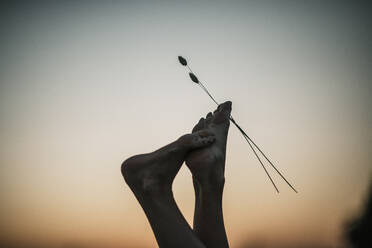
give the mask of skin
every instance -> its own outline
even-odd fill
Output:
[[[209,113],[206,118],[202,118],[194,128],[191,134],[184,135],[175,141],[153,152],[134,156],[124,161],[121,168],[124,179],[134,194],[146,214],[159,246],[163,248],[174,247],[186,248],[211,247],[228,247],[222,212],[222,197],[224,182],[224,175],[227,134],[229,126],[229,118],[231,110],[231,102],[224,102],[213,114]],[[177,206],[173,196],[172,187],[173,181],[180,168],[185,161],[193,176],[196,201],[194,219],[194,231],[190,227]]]
[[[193,133],[202,130],[207,130],[215,134],[216,141],[210,146],[193,151],[186,156],[186,163],[193,176],[193,182],[195,193],[195,205],[193,229],[195,233],[204,244],[208,247],[224,248],[229,246],[227,238],[223,219],[222,202],[223,191],[225,179],[224,174],[225,169],[226,149],[227,137],[230,123],[229,118],[231,111],[231,102],[226,102],[219,106],[214,113],[208,113],[205,119],[200,119],[199,123],[193,129]]]

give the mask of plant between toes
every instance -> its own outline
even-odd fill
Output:
[[[258,151],[275,170],[280,176],[296,194],[298,192],[276,167],[271,161],[259,147],[246,133],[236,122],[232,116],[230,115],[229,119],[237,128],[241,133],[245,139],[258,160],[275,189],[278,194],[280,192],[279,191],[277,187],[272,178],[268,172],[265,166],[257,152]],[[178,60],[181,64],[183,66],[187,67],[189,71],[189,76],[192,81],[201,87],[206,94],[213,100],[215,104],[220,105],[210,93],[204,85],[198,78],[189,66],[187,61],[184,57],[180,56],[178,56]]]

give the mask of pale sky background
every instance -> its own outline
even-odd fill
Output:
[[[153,151],[190,131],[199,118],[215,108],[214,104],[201,89],[190,81],[185,69],[177,62],[177,56],[182,54],[218,101],[232,100],[234,117],[263,149],[300,192],[296,194],[270,169],[282,193],[276,194],[259,164],[238,131],[231,125],[228,141],[224,209],[225,223],[231,247],[241,247],[242,243],[283,244],[298,244],[307,243],[338,247],[342,245],[342,226],[360,207],[372,175],[372,139],[371,6],[341,2],[263,1],[163,1],[79,2],[1,4],[0,25],[0,207],[0,242],[16,242],[46,244],[50,247],[138,247],[155,247],[156,242],[142,210],[120,175],[120,163],[131,155]],[[192,224],[194,199],[190,173],[184,166],[175,180],[174,191],[176,199],[187,220]]]

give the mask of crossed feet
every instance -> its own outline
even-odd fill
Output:
[[[222,248],[228,248],[228,243],[222,215],[222,196],[224,184],[224,175],[227,137],[229,126],[229,119],[231,111],[231,102],[228,101],[218,106],[214,113],[209,113],[197,123],[190,134],[185,134],[175,141],[151,153],[133,156],[123,162],[121,169],[125,180],[133,192],[144,211],[154,232],[159,247],[166,248],[174,247],[183,248],[203,248],[207,247]],[[188,224],[175,202],[172,191],[172,183],[184,161],[186,163],[192,174],[195,191],[195,205],[193,230]]]
[[[155,192],[171,188],[173,181],[183,162],[185,161],[193,176],[194,182],[206,186],[223,186],[224,180],[224,169],[227,137],[229,126],[229,120],[232,102],[228,101],[219,105],[212,115],[211,111],[195,125],[191,134],[186,134],[168,145],[150,153],[133,156],[123,162],[121,169],[123,175],[126,182],[134,193],[147,192]]]

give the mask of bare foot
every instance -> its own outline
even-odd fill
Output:
[[[194,130],[193,134],[187,134],[182,136],[174,142],[162,148],[151,153],[138,155],[131,157],[123,162],[121,169],[124,178],[126,182],[135,194],[152,193],[166,190],[170,190],[174,179],[181,166],[184,161],[187,154],[191,150],[211,145],[215,140],[215,135],[207,130],[202,130],[198,131]]]
[[[192,133],[197,133],[201,131],[206,131],[214,134],[216,140],[212,145],[198,149],[189,153],[186,158],[186,163],[190,170],[193,176],[194,184],[196,183],[201,186],[206,187],[223,187],[224,181],[224,176],[226,152],[227,137],[230,123],[229,120],[232,102],[228,101],[226,103],[220,104],[213,114],[211,112],[207,114],[206,118],[201,118],[198,124],[193,129]]]

